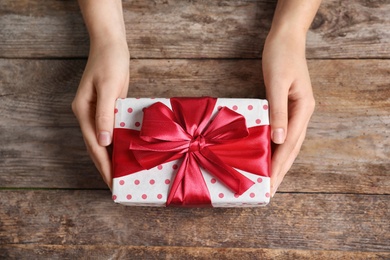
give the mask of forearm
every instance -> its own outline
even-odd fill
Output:
[[[295,39],[299,39],[306,40],[306,35],[318,9],[322,0],[279,0],[276,7],[274,16],[270,32],[270,35],[276,34],[280,34],[289,35],[289,37],[293,37]]]
[[[123,16],[122,5],[121,0],[78,0],[81,11],[88,31],[90,36],[91,46],[98,44],[104,44],[110,41],[122,41],[126,42],[126,33],[124,21]]]

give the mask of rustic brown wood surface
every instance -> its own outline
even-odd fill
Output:
[[[390,118],[388,98],[390,94],[388,74],[390,69],[390,60],[313,60],[309,62],[317,105],[316,111],[310,124],[308,135],[300,156],[280,190],[294,192],[329,192],[382,194],[389,193],[390,181],[388,174],[390,170],[389,128]],[[0,175],[0,187],[100,188],[104,188],[86,153],[77,122],[69,107],[85,64],[84,60],[12,60],[2,59],[0,63],[0,74],[2,79],[0,113],[2,135],[7,138],[0,139],[0,151],[4,158],[3,169],[10,174]],[[235,97],[249,97],[264,96],[261,74],[261,62],[257,60],[133,60],[131,64],[131,78],[129,96],[154,96],[167,97],[181,95],[198,96],[203,95]],[[53,179],[53,172],[57,172],[57,177]],[[35,173],[26,177],[26,172]]]
[[[238,259],[242,260],[251,259],[311,259],[309,260],[338,259],[342,260],[351,259],[356,260],[379,259],[390,259],[390,252],[364,252],[342,251],[319,250],[269,249],[247,248],[220,248],[198,247],[170,247],[162,246],[158,247],[150,246],[128,246],[106,245],[35,245],[24,244],[25,245],[16,244],[8,246],[13,249],[8,253],[7,257],[14,259],[21,259],[27,255],[38,255],[42,258],[59,259],[72,259],[76,258],[81,259],[196,259],[200,260],[217,259],[221,260],[232,259]]]
[[[123,0],[129,47],[133,58],[260,58],[263,43],[268,31],[276,1],[262,0],[204,0],[200,1],[162,0]],[[0,4],[0,36],[0,57],[85,57],[88,53],[88,37],[76,1],[10,0],[2,0]],[[307,52],[309,58],[390,58],[390,3],[385,0],[355,0],[351,1],[335,0],[324,0],[309,34]]]
[[[388,202],[388,195],[324,194],[280,194],[274,198],[268,208],[192,209],[140,207],[128,207],[112,203],[109,191],[77,191],[61,190],[39,191],[11,190],[2,192],[1,209],[1,225],[11,232],[0,234],[1,241],[6,244],[71,245],[79,244],[86,245],[104,245],[161,246],[235,248],[290,248],[304,250],[333,250],[383,252],[387,250],[390,237],[388,230],[388,220],[390,216]]]
[[[114,204],[108,190],[88,157],[77,122],[69,108],[85,66],[89,41],[76,1],[2,0],[0,7],[0,259],[390,259],[390,15],[390,2],[378,0],[324,0],[308,34],[307,53],[316,101],[316,110],[309,125],[307,137],[300,154],[270,205],[264,208],[238,209],[189,209],[126,207]],[[260,58],[264,40],[270,26],[276,1],[256,0],[179,1],[123,0],[131,60],[129,96],[151,97],[190,96],[208,95],[220,97],[265,97]]]

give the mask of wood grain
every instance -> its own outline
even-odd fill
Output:
[[[305,143],[296,162],[280,188],[281,192],[325,192],[350,193],[389,194],[390,122],[390,84],[389,80],[390,64],[389,60],[316,60],[309,63],[317,104],[316,111],[311,121]],[[0,172],[0,187],[19,188],[83,188],[101,189],[105,187],[85,150],[79,128],[70,108],[70,104],[78,85],[86,61],[80,60],[4,60],[0,61],[0,129],[2,137],[0,141],[0,149],[2,168]],[[260,61],[252,60],[134,60],[131,64],[131,78],[129,95],[147,97],[194,96],[207,95],[225,97],[264,97],[264,89],[262,81]]]
[[[0,59],[0,121],[3,125],[12,126],[18,126],[22,120],[24,125],[35,126],[58,126],[75,127],[77,123],[71,111],[70,104],[76,92],[85,64],[85,60],[28,60]],[[340,130],[347,130],[350,124],[364,123],[358,119],[364,117],[374,121],[367,124],[376,122],[388,124],[388,112],[390,96],[390,60],[313,60],[308,63],[317,104],[316,113],[319,117],[312,120],[318,124],[322,124],[320,128],[325,129],[322,135],[329,133],[327,126],[331,123]],[[261,71],[261,60],[132,60],[130,67],[131,80],[128,96],[149,97],[194,96],[207,95],[221,97],[243,98],[248,97],[265,97]],[[354,121],[347,121],[342,119],[352,117],[358,118]]]
[[[70,107],[84,69],[89,46],[88,35],[76,1],[1,0],[0,8],[0,259],[390,259],[390,52],[390,2],[379,0],[323,0],[307,37],[307,56],[317,105],[301,153],[270,204],[266,208],[199,209],[126,207],[112,203],[110,193],[88,156],[79,127]],[[265,97],[261,63],[262,48],[271,23],[276,1],[262,0],[123,0],[128,45],[132,56],[129,96],[150,97],[195,96],[206,95],[220,97]]]
[[[51,188],[74,189],[107,189],[92,163],[86,151],[79,128],[15,127],[0,127],[2,137],[0,141],[1,166],[0,177],[0,188]],[[324,138],[317,137],[312,133],[307,138],[300,155],[293,166],[279,190],[281,192],[315,192],[326,193],[389,194],[390,185],[388,156],[389,150],[382,145],[387,146],[389,141],[383,137],[375,142],[362,140],[356,143],[361,137],[357,136],[346,140],[342,137]],[[365,146],[357,150],[359,145]],[[372,136],[367,133],[366,138]]]
[[[242,248],[220,248],[198,247],[170,247],[142,246],[88,245],[46,245],[28,244],[24,245],[16,244],[11,245],[0,245],[0,257],[7,259],[18,259],[26,256],[64,260],[69,259],[134,259],[195,259],[199,260],[216,259],[222,260],[233,259],[247,260],[262,259],[274,259],[278,260],[289,259],[306,259],[310,260],[337,259],[343,260],[350,259],[356,260],[379,259],[386,259],[390,257],[390,252],[361,252],[341,251],[319,250],[297,250],[288,248],[284,249]]]
[[[390,206],[387,195],[297,194],[280,194],[274,197],[272,203],[265,208],[205,209],[158,208],[148,207],[127,207],[112,203],[109,191],[45,191],[1,190],[0,195],[0,245],[22,244],[39,245],[79,245],[187,247],[226,248],[260,248],[279,249],[349,251],[376,252],[390,252],[390,235],[388,221],[390,217]]]
[[[0,176],[0,188],[6,187],[17,188],[54,188],[77,189],[107,189],[98,172],[95,168],[86,150],[80,130],[76,128],[40,127],[11,127],[13,128],[0,127],[1,138],[0,145],[0,163],[1,167]]]
[[[249,1],[243,0],[194,1],[166,0],[128,0],[123,2],[129,48],[133,58],[260,58],[264,41],[270,27],[276,1],[258,0]],[[88,53],[88,36],[76,1],[45,1],[43,5],[42,0],[23,1],[3,0],[0,4],[0,36],[0,57],[14,58],[61,57],[85,57]],[[308,58],[390,58],[390,40],[390,4],[386,1],[354,0],[350,1],[334,0],[324,0],[308,34],[307,53]]]

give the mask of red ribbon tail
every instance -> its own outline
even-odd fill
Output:
[[[246,177],[236,170],[230,166],[226,164],[220,159],[210,150],[206,147],[201,150],[202,151],[195,153],[197,154],[196,158],[198,159],[200,165],[216,177],[228,187],[238,195],[242,195],[246,191],[255,183]]]
[[[177,173],[173,182],[168,196],[166,205],[169,206],[192,207],[211,207],[211,198],[208,189],[196,160],[191,153],[187,153]]]

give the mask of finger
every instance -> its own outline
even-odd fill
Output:
[[[119,96],[121,98],[126,98],[128,94],[128,85],[125,85],[127,86],[123,88]]]
[[[276,83],[270,83],[267,88],[267,97],[270,107],[270,116],[271,134],[271,138],[274,143],[279,144],[284,143],[286,136],[287,132],[288,116],[288,110],[287,112],[288,104],[288,86],[284,87],[283,86],[284,83],[277,85],[279,83],[275,82]]]
[[[120,94],[120,98],[126,98],[128,94],[129,85],[130,81],[130,67],[129,69],[129,73],[127,77],[124,85]]]
[[[74,108],[75,113],[80,125],[80,126],[86,146],[91,158],[99,172],[101,173],[103,179],[107,185],[111,188],[111,163],[109,155],[106,148],[99,145],[96,138],[95,125],[95,105],[89,102],[81,101],[83,102],[78,101],[77,96],[76,98]]]
[[[302,145],[306,135],[306,131],[304,130],[299,137],[297,141],[294,146],[286,141],[286,143],[278,146],[276,150],[272,159],[272,165],[271,190],[272,198],[276,192],[288,171],[290,169],[296,158]]]
[[[100,145],[95,141],[95,143],[91,143],[91,140],[86,139],[85,137],[85,141],[88,153],[90,154],[91,158],[102,177],[104,182],[105,182],[110,189],[112,189],[112,172],[111,161],[107,148]],[[95,136],[93,139],[96,140]]]
[[[275,194],[276,191],[281,182],[293,163],[299,152],[302,144],[306,135],[306,131],[309,121],[314,109],[314,105],[309,98],[308,101],[304,101],[300,100],[296,101],[293,101],[290,107],[291,115],[288,126],[289,128],[285,143],[277,147],[274,152],[272,159],[272,164],[271,187],[272,193],[270,194]]]
[[[112,135],[114,123],[114,112],[116,98],[120,96],[120,93],[114,93],[110,90],[116,89],[115,86],[116,82],[109,82],[104,84],[104,86],[100,88],[101,92],[97,94],[96,111],[95,120],[95,124],[98,142],[102,146],[107,146],[111,144],[112,140]]]

